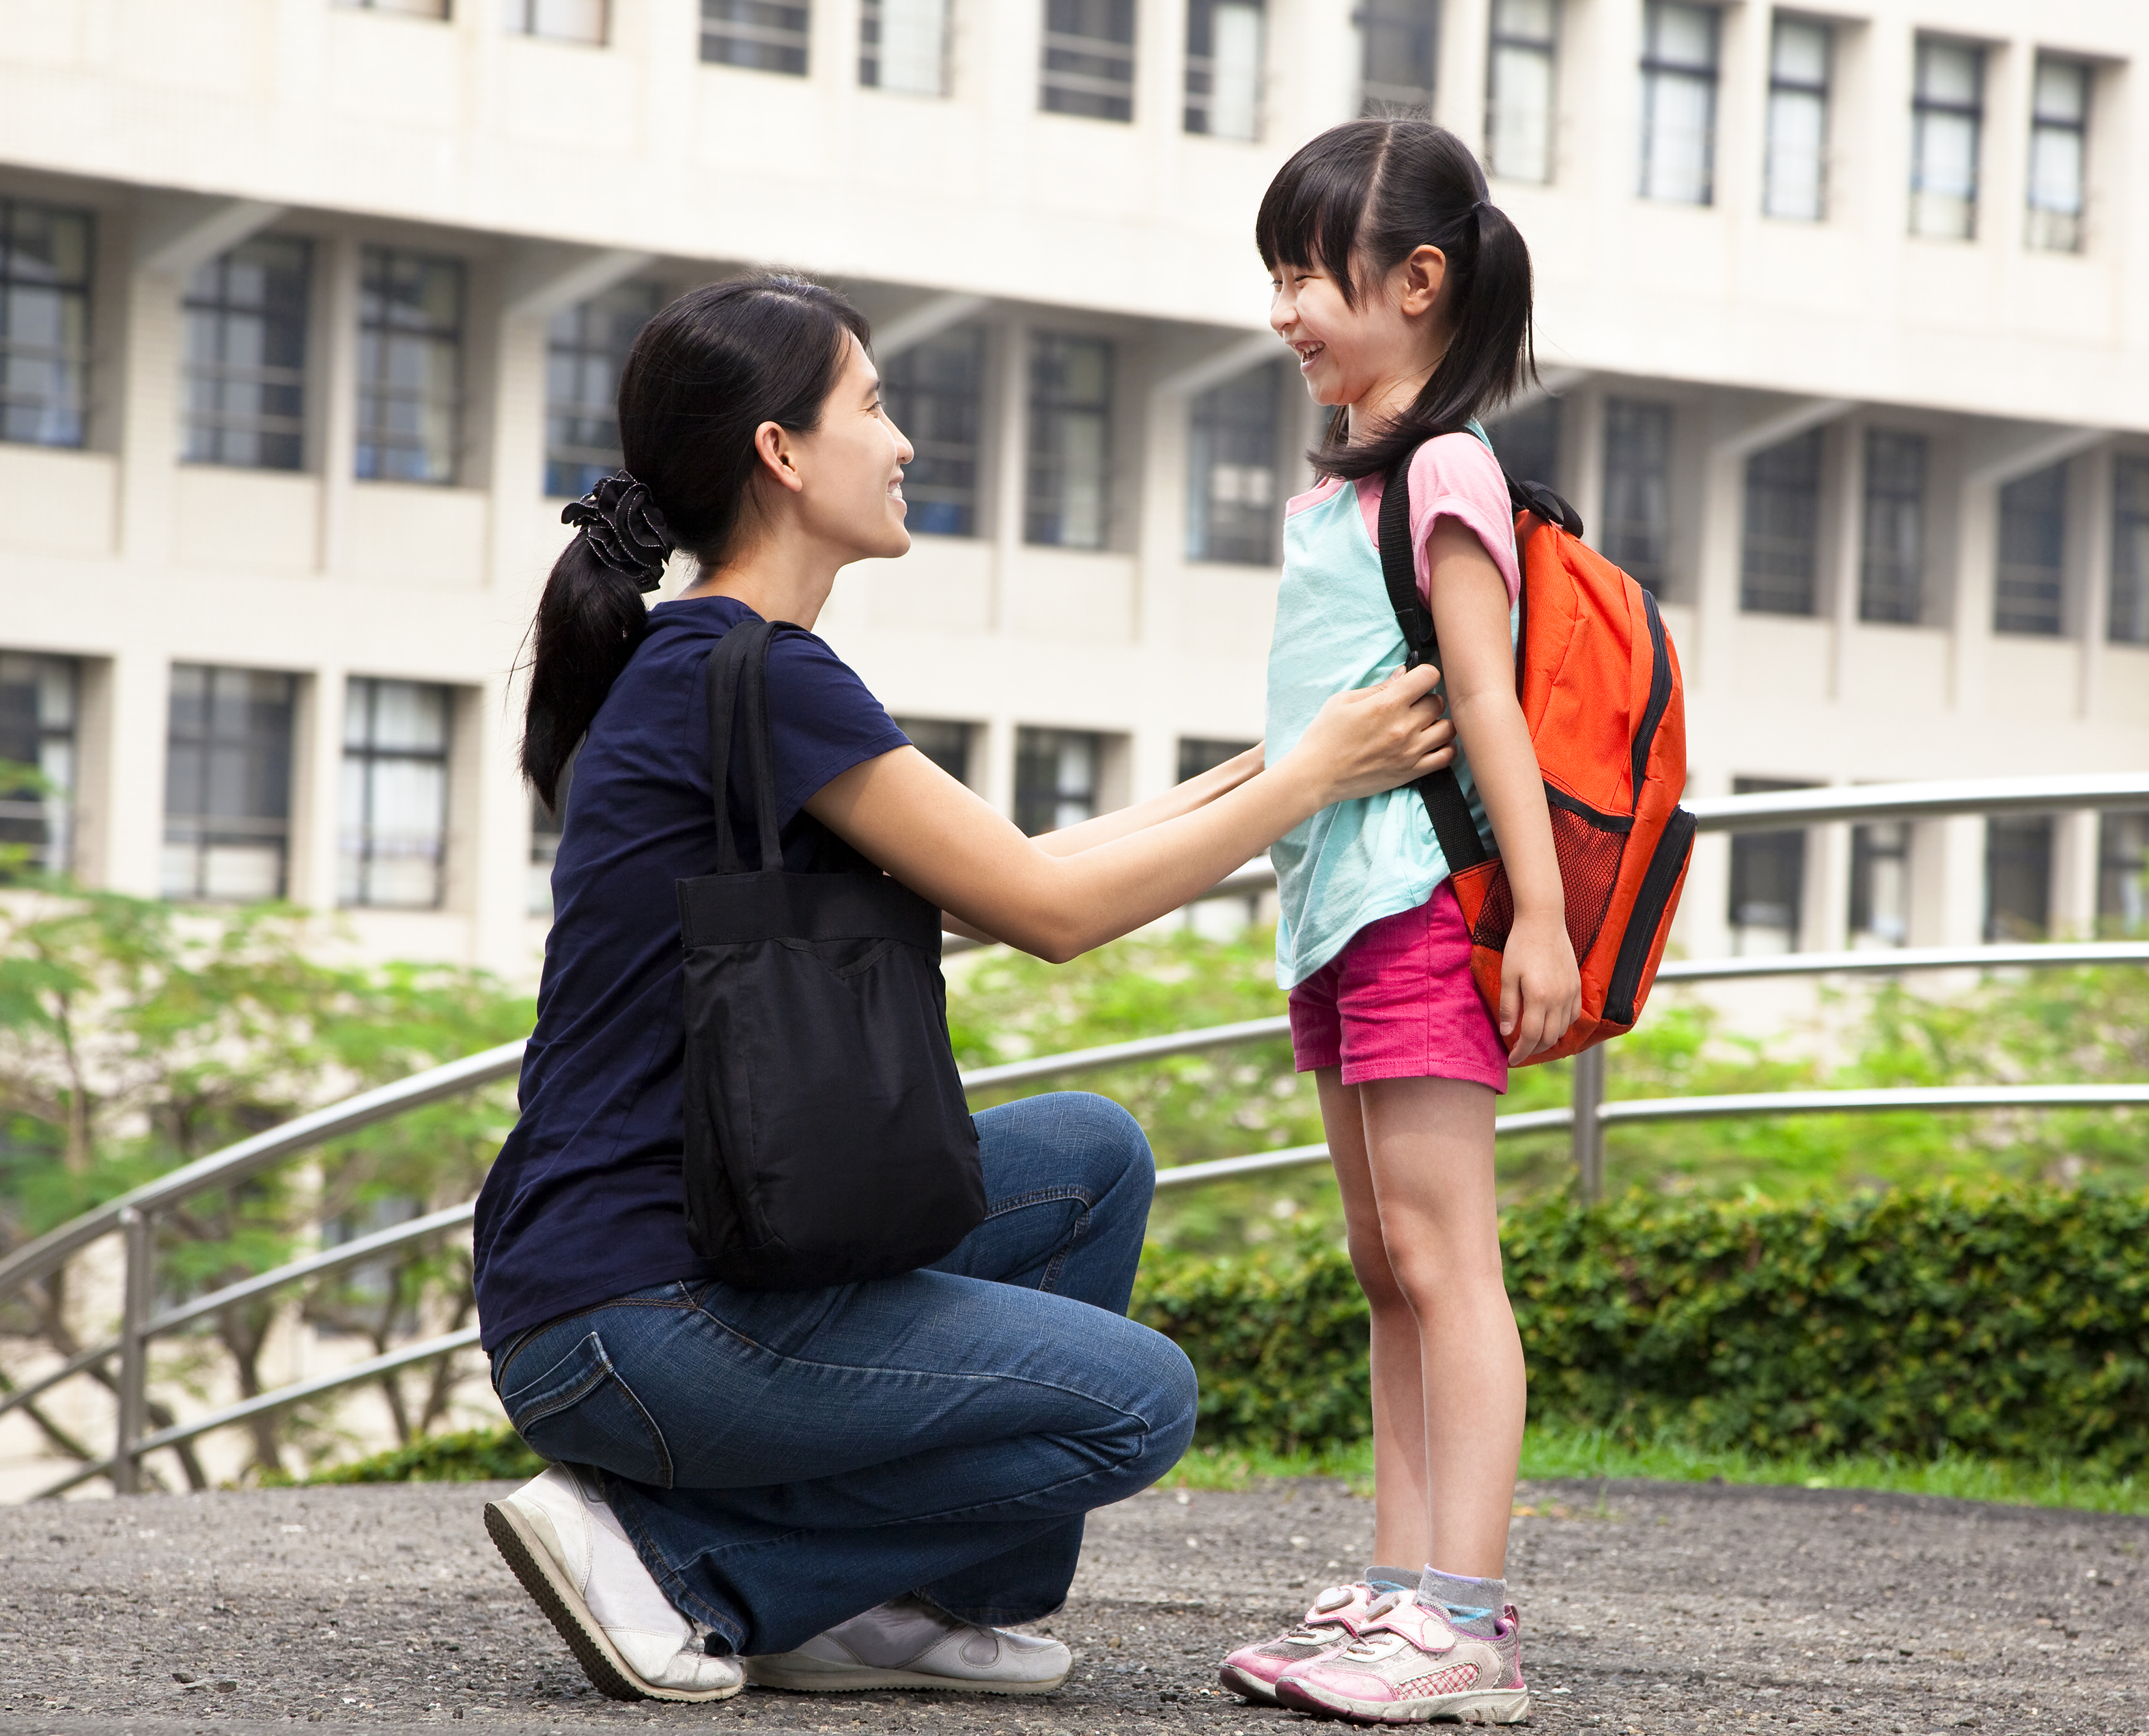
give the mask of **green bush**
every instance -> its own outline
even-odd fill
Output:
[[[530,1449],[511,1429],[503,1425],[496,1428],[471,1430],[431,1436],[394,1450],[318,1472],[304,1480],[312,1484],[346,1484],[415,1482],[461,1482],[501,1479],[526,1480],[544,1470],[546,1462]]]
[[[1674,1438],[1770,1457],[1882,1452],[1926,1458],[1944,1451],[2011,1462],[2069,1460],[2122,1474],[2149,1468],[2149,1195],[1942,1184],[1824,1206],[1628,1199],[1590,1210],[1553,1201],[1510,1214],[1503,1234],[1507,1278],[1529,1363],[1532,1417],[1608,1430],[1622,1440]],[[1287,1452],[1348,1443],[1368,1431],[1365,1307],[1341,1250],[1308,1240],[1237,1257],[1153,1254],[1136,1296],[1137,1316],[1181,1343],[1201,1374],[1201,1437],[1211,1443]]]

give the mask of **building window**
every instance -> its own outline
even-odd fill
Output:
[[[2149,813],[2107,813],[2100,818],[2098,910],[2099,923],[2131,936],[2149,933]]]
[[[1184,123],[1186,132],[1249,142],[1261,137],[1266,20],[1261,0],[1190,0]]]
[[[1077,824],[1096,815],[1103,737],[1093,732],[1024,727],[1018,731],[1015,803],[1017,823],[1025,833],[1034,836]]]
[[[1743,955],[1787,953],[1797,949],[1802,906],[1805,848],[1804,829],[1737,833],[1732,838],[1729,911],[1734,954]],[[1774,793],[1812,787],[1795,781],[1740,777],[1734,780],[1734,794]]]
[[[1547,395],[1489,424],[1487,429],[1499,461],[1506,475],[1521,481],[1534,481],[1558,490],[1562,414],[1560,399]]]
[[[1975,235],[1984,77],[1984,50],[1971,45],[1922,37],[1917,43],[1913,106],[1913,153],[1910,230],[1914,235],[1967,240]]]
[[[1492,0],[1487,72],[1487,166],[1492,174],[1508,179],[1548,183],[1553,175],[1554,64],[1557,0]]]
[[[464,270],[461,262],[387,248],[367,247],[363,250],[359,363],[359,423],[355,473],[359,478],[447,485],[455,481],[460,442]]]
[[[289,675],[226,667],[176,664],[171,671],[162,892],[169,898],[252,903],[284,897],[286,888],[295,682]]]
[[[363,9],[441,20],[450,18],[450,0],[334,0],[336,5],[350,9]]]
[[[1858,825],[1852,829],[1850,914],[1850,941],[1854,948],[1899,947],[1908,943],[1909,922],[1910,827],[1905,822]]]
[[[1815,612],[1823,434],[1816,429],[1750,456],[1746,465],[1741,607],[1749,611],[1809,616]]]
[[[553,914],[551,875],[560,850],[574,767],[574,757],[571,755],[556,784],[556,807],[548,810],[533,789],[531,793],[531,844],[526,906],[530,915],[549,919]]]
[[[1984,933],[1986,941],[2044,939],[2050,926],[2053,827],[2049,817],[1990,818],[1986,826],[1986,914]]]
[[[863,0],[860,28],[860,81],[864,86],[909,94],[939,98],[949,93],[950,56],[949,0]]]
[[[1431,116],[1436,86],[1441,12],[1440,0],[1362,0],[1354,15],[1360,29],[1361,57],[1361,114]]]
[[[1642,82],[1641,196],[1653,199],[1704,205],[1712,203],[1714,133],[1718,88],[1719,18],[1716,8],[1676,0],[1648,0],[1645,9]]]
[[[601,45],[607,40],[607,0],[505,0],[506,27],[510,33],[571,42]]]
[[[1045,111],[1120,122],[1131,122],[1135,73],[1135,0],[1044,0],[1040,105]]]
[[[1999,493],[2000,546],[1996,583],[1994,631],[2056,637],[2062,632],[2066,468],[2063,463],[2003,486]]]
[[[1235,757],[1256,744],[1244,741],[1181,737],[1178,742],[1177,778],[1182,783]]]
[[[65,873],[72,865],[73,802],[79,697],[79,667],[76,659],[0,652],[0,878],[18,866],[50,873]]]
[[[1823,23],[1778,14],[1773,23],[1764,209],[1771,217],[1819,221],[1824,214],[1832,28]]]
[[[2082,249],[2086,171],[2086,128],[2092,83],[2092,68],[2084,62],[2044,54],[2039,57],[2035,78],[2028,191],[2027,245],[2042,250],[2075,252]]]
[[[1921,619],[1925,556],[1926,440],[1921,435],[1871,430],[1865,435],[1865,492],[1860,585],[1860,617],[1863,621],[1915,624]]]
[[[983,412],[985,331],[974,324],[958,326],[897,353],[882,368],[882,389],[888,415],[910,442],[915,455],[904,470],[903,494],[908,506],[905,522],[913,532],[965,536],[975,535]]]
[[[811,8],[806,4],[773,3],[773,0],[702,0],[701,58],[703,62],[800,77],[808,73]]]
[[[974,726],[962,722],[903,717],[893,720],[918,750],[959,782],[969,783],[969,762]]]
[[[546,492],[554,498],[578,498],[622,464],[617,419],[618,381],[629,350],[643,326],[662,303],[662,289],[653,283],[637,281],[623,284],[553,315],[549,324],[546,381]]]
[[[184,329],[184,456],[188,461],[264,469],[297,470],[303,467],[306,353],[310,281],[310,244],[294,238],[270,237],[252,240],[199,267],[187,286],[182,304]]]
[[[0,198],[0,440],[53,446],[79,446],[84,444],[89,350],[89,278],[94,230],[90,214]]]
[[[1281,362],[1256,366],[1194,397],[1190,406],[1188,559],[1265,566],[1276,561],[1280,504],[1279,471],[1281,399],[1285,382]]]
[[[1653,594],[1661,596],[1666,575],[1669,524],[1669,469],[1673,409],[1667,404],[1614,398],[1606,401],[1603,555]]]
[[[447,797],[447,759],[452,693],[447,687],[403,681],[353,677],[346,687],[338,898],[345,905],[430,908],[441,903]]]
[[[2114,511],[2106,635],[2114,642],[2149,646],[2149,457],[2131,456],[2116,460],[2114,469]]]
[[[1110,342],[1072,335],[1038,335],[1032,343],[1025,539],[1031,543],[1084,549],[1104,548],[1108,531],[1109,432],[1113,351]]]

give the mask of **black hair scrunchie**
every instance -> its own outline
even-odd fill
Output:
[[[635,580],[641,591],[652,591],[661,586],[667,561],[676,546],[663,516],[645,486],[623,470],[602,478],[588,494],[568,505],[561,515],[562,523],[577,527],[601,563]]]

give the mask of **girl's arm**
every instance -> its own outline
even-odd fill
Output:
[[[1432,606],[1451,712],[1497,842],[1514,899],[1514,919],[1504,954],[1498,1022],[1515,1063],[1558,1042],[1580,1009],[1578,969],[1565,928],[1563,893],[1539,767],[1517,696],[1506,582],[1476,534],[1452,516],[1437,519],[1428,545]]]
[[[1066,856],[1055,856],[914,749],[901,748],[861,763],[833,780],[807,803],[807,809],[886,871],[978,933],[996,938],[1053,962],[1063,962],[1184,905],[1316,812],[1336,802],[1392,788],[1447,762],[1449,731],[1430,698],[1435,672],[1421,669],[1331,697],[1297,745],[1279,762],[1194,809]]]

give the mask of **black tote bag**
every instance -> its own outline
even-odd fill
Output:
[[[883,874],[829,833],[820,856],[834,871],[793,873],[783,868],[774,803],[765,689],[766,650],[779,625],[750,619],[728,632],[708,659],[709,746],[719,871],[677,883],[685,957],[685,1202],[690,1240],[727,1282],[762,1291],[813,1288],[897,1275],[942,1258],[983,1220],[985,1201],[976,1133],[962,1090],[947,1029],[939,908]],[[735,728],[750,772],[759,864],[742,865],[727,801]]]

